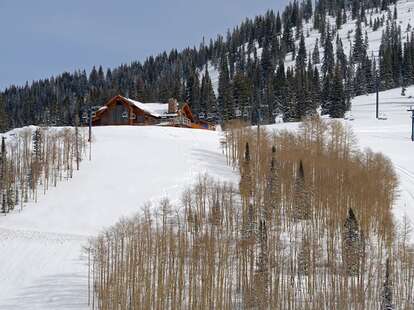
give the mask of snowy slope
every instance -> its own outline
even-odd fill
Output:
[[[364,23],[361,24],[363,34],[367,31],[369,45],[367,52],[368,55],[371,59],[371,55],[378,56],[378,53],[381,42],[382,33],[386,26],[386,23],[375,31],[369,26],[370,18],[374,22],[376,18],[382,18],[387,19],[387,11],[380,11],[377,13],[367,10],[366,17],[367,17],[368,24],[366,28]],[[406,42],[407,30],[408,25],[414,26],[414,0],[399,0],[396,5],[397,9],[397,25],[401,26],[402,34],[402,42]],[[349,58],[351,47],[353,45],[356,26],[356,20],[352,20],[350,12],[347,12],[347,23],[342,26],[337,33],[342,41],[345,55]],[[319,49],[321,61],[323,61],[324,50],[323,47],[323,42],[320,42],[320,33],[316,30],[313,29],[313,19],[311,19],[309,23],[304,24],[305,43],[307,52],[313,52],[313,51],[317,37],[319,40]],[[291,53],[286,56],[285,66],[289,66],[293,67],[295,65]],[[335,18],[329,17],[329,22],[332,28],[336,27],[336,23]],[[334,51],[336,51],[336,36],[333,40]],[[393,14],[394,9],[393,4],[390,8]],[[299,45],[299,41],[296,41],[297,51]]]
[[[157,201],[167,196],[172,199],[179,199],[184,187],[194,182],[199,174],[207,172],[214,177],[230,180],[237,177],[227,165],[219,147],[220,132],[154,127],[101,127],[93,129],[96,142],[93,145],[92,162],[82,162],[81,169],[71,181],[60,183],[57,188],[52,189],[35,204],[26,206],[23,212],[0,218],[0,309],[87,309],[87,257],[82,254],[82,247],[86,245],[89,237],[98,234],[102,229],[115,223],[122,217],[136,213],[147,201]]]
[[[367,53],[370,58],[373,54],[377,58],[381,41],[382,33],[386,26],[386,23],[375,31],[368,25],[371,17],[373,21],[377,18],[385,17],[385,21],[388,13],[384,11],[377,13],[367,10],[366,14],[368,23],[367,28],[362,22],[362,33],[367,32],[369,45]],[[396,5],[397,9],[397,25],[401,26],[402,32],[402,43],[406,42],[408,25],[414,26],[414,0],[399,0]],[[347,12],[347,22],[337,32],[342,41],[345,55],[349,58],[351,47],[354,42],[354,38],[356,26],[356,20],[352,20],[350,12]],[[313,16],[308,23],[304,23],[303,28],[305,39],[306,50],[308,54],[313,52],[316,40],[319,39],[319,50],[321,63],[323,60],[324,51],[322,42],[320,40],[320,35],[319,31],[313,28]],[[215,93],[218,94],[218,86],[219,70],[209,61],[208,66],[209,73]],[[295,62],[292,58],[292,53],[287,53],[285,60],[285,68],[295,66]],[[332,29],[336,26],[335,18],[329,17],[326,21],[330,23]],[[260,58],[262,54],[262,48],[257,48],[257,56]],[[336,50],[336,36],[333,40],[334,53]],[[299,45],[299,39],[295,43],[297,52]],[[394,9],[393,4],[390,8],[393,14]],[[293,33],[297,32],[293,27]]]
[[[380,112],[385,113],[388,120],[375,120],[375,94],[364,96],[356,97],[353,101],[352,113],[355,119],[351,124],[362,147],[370,147],[373,151],[381,152],[388,156],[393,162],[395,168],[400,180],[400,194],[394,210],[396,215],[400,220],[403,215],[408,215],[414,225],[414,161],[412,155],[414,152],[414,142],[411,142],[411,112],[406,112],[410,106],[414,106],[414,86],[407,89],[406,96],[401,96],[401,89],[394,89],[380,93]]]

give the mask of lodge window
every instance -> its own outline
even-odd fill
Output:
[[[128,112],[124,106],[121,102],[117,102],[117,103],[113,111],[113,121],[116,123],[121,123],[125,121],[125,119],[123,116],[123,114]]]

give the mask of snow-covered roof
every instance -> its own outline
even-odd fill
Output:
[[[168,103],[144,103],[124,97],[122,97],[126,100],[137,107],[138,108],[156,117],[170,116],[174,116],[177,114],[168,114]]]

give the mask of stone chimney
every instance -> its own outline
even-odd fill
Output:
[[[172,114],[177,113],[178,109],[178,103],[176,99],[172,98],[170,100],[169,98],[168,107],[168,114]]]

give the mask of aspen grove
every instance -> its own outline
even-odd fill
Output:
[[[50,187],[56,187],[60,181],[71,179],[75,170],[79,170],[81,161],[85,156],[87,151],[85,134],[82,128],[59,128],[37,127],[32,126],[14,130],[2,136],[0,160],[0,194],[1,212],[4,216],[13,211],[21,211],[27,202],[37,202],[39,194],[45,194]]]
[[[222,145],[229,164],[240,172],[239,186],[218,182],[205,175],[200,176],[195,185],[184,192],[180,204],[174,205],[165,198],[156,206],[147,205],[133,218],[125,219],[92,240],[86,249],[89,259],[89,304],[94,309],[411,309],[414,296],[414,252],[408,243],[411,230],[408,220],[396,224],[390,212],[396,195],[397,179],[390,161],[382,155],[369,150],[358,151],[352,132],[338,121],[328,121],[315,117],[304,122],[298,132],[279,131],[274,132],[248,127],[238,122],[228,126]]]

